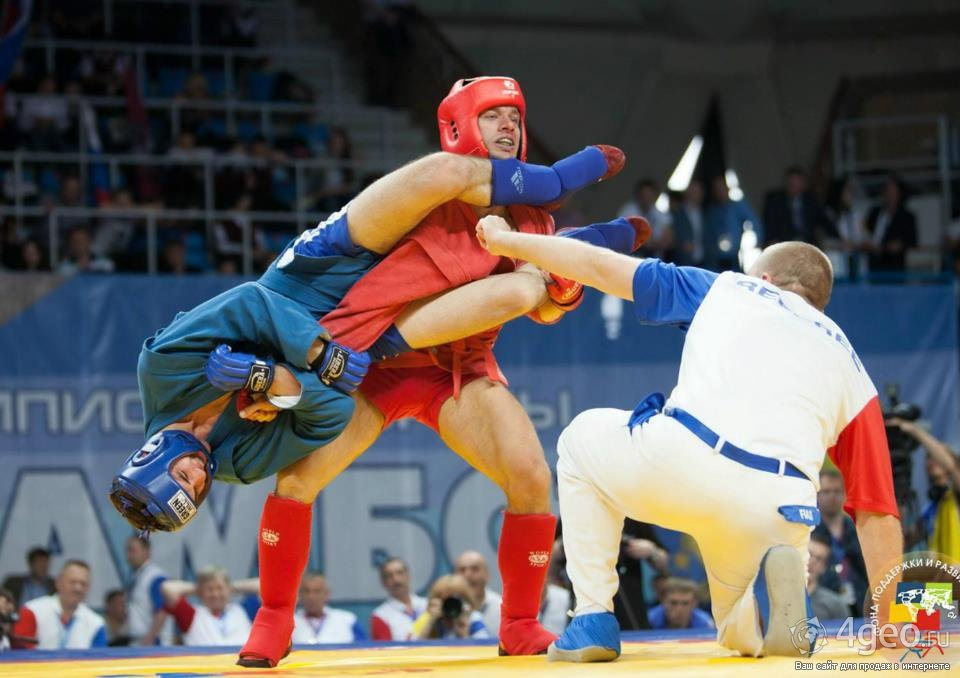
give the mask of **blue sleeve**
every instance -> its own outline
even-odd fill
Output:
[[[91,643],[91,647],[107,647],[108,643],[107,642],[105,627],[102,625],[93,637]]]
[[[165,608],[165,601],[162,592],[162,585],[165,580],[166,582],[166,577],[160,576],[154,579],[150,586],[150,596],[153,612],[156,612]]]
[[[646,324],[670,324],[685,327],[690,323],[718,274],[713,272],[693,267],[680,267],[665,263],[657,259],[646,259],[638,267],[633,278],[634,309],[637,319]]]
[[[469,629],[470,638],[481,639],[485,639],[491,637],[484,624],[481,620],[475,620],[471,622]]]
[[[352,626],[353,638],[354,642],[367,640],[367,636],[362,626],[358,619]]]

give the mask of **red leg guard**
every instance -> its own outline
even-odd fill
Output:
[[[294,624],[294,614],[300,581],[309,558],[312,516],[312,505],[270,494],[265,503],[261,519],[258,547],[261,605],[253,624],[249,638],[240,652],[240,661],[252,666],[275,666],[288,651]]]
[[[513,514],[505,511],[498,551],[498,562],[503,585],[503,600],[501,610],[500,645],[502,655],[527,655],[544,653],[556,636],[542,627],[537,620],[540,609],[541,598],[549,566],[556,526],[556,518],[551,514]]]

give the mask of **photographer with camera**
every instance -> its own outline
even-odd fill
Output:
[[[897,436],[889,434],[891,428],[905,439],[900,445],[913,451],[920,444],[926,451],[926,471],[928,475],[928,502],[922,513],[922,522],[926,536],[928,550],[943,554],[955,561],[960,560],[960,499],[957,494],[960,483],[960,460],[952,449],[918,424],[919,408],[915,407],[915,416],[908,418],[894,416],[886,419],[892,454]],[[910,415],[914,412],[903,412]]]
[[[414,623],[410,638],[415,640],[464,638],[490,638],[466,579],[460,575],[444,575],[434,582],[429,591],[427,609]]]

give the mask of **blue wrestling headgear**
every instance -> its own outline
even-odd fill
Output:
[[[165,430],[154,435],[138,450],[129,456],[118,474],[114,477],[109,495],[112,503],[130,524],[140,531],[175,531],[186,525],[194,516],[210,490],[217,465],[216,460],[209,454],[201,441],[190,433],[179,430]],[[206,472],[206,483],[199,497],[194,502],[170,472],[171,465],[183,456],[201,453]]]

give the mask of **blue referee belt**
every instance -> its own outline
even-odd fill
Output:
[[[726,441],[689,413],[682,409],[668,406],[663,408],[661,413],[676,420],[703,442],[721,455],[744,466],[774,474],[794,477],[808,480],[807,476],[792,463],[782,459],[777,459],[754,454],[740,448]]]

